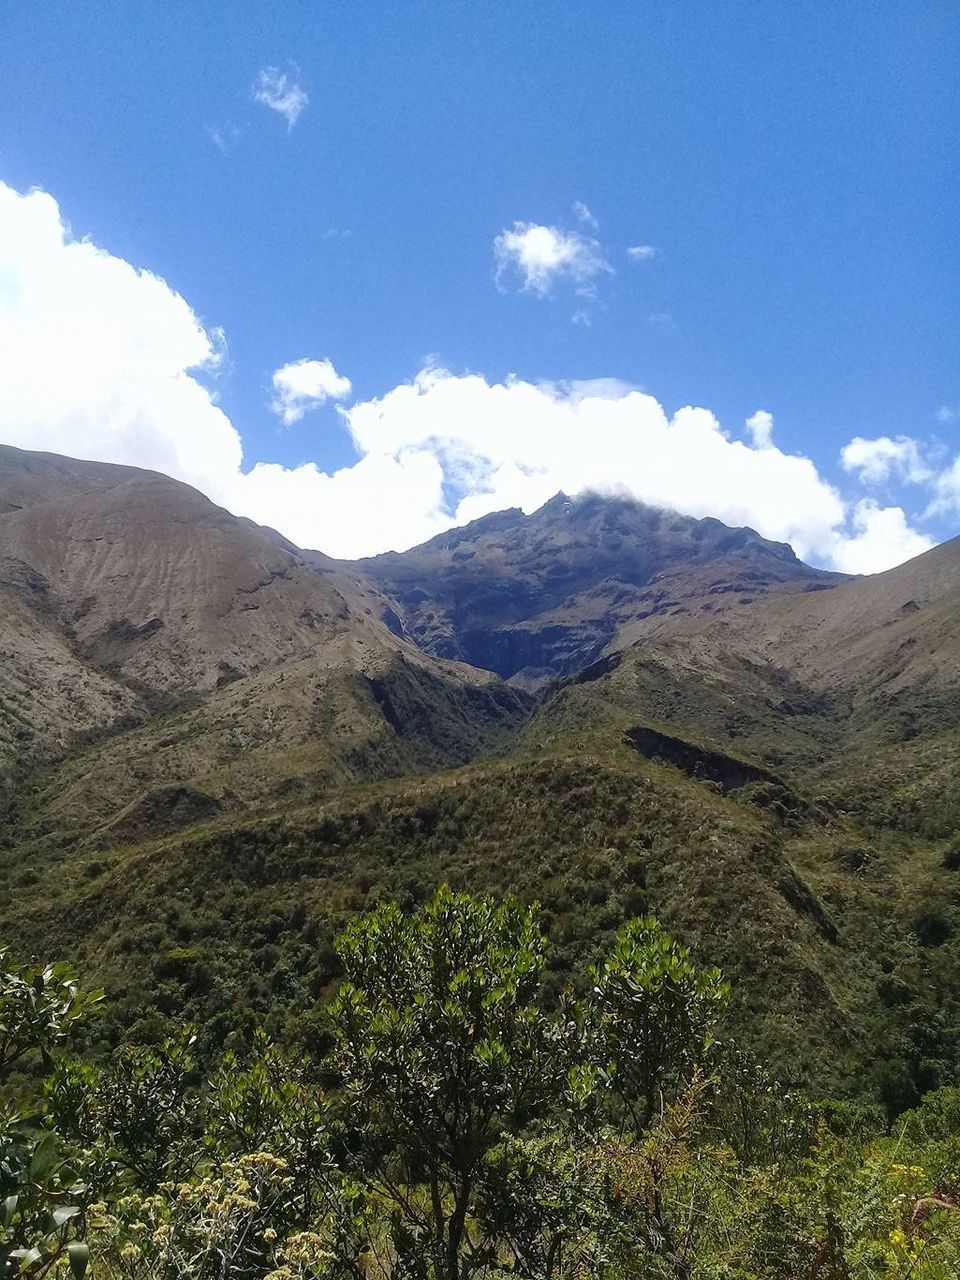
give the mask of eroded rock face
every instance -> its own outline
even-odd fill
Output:
[[[625,737],[639,753],[649,759],[660,760],[673,765],[692,777],[713,783],[723,792],[738,790],[753,782],[780,782],[777,776],[762,768],[733,756],[698,746],[687,741],[645,726],[638,726],[627,731]]]
[[[625,622],[675,612],[723,612],[731,606],[774,593],[810,590],[834,585],[841,577],[803,565],[789,546],[768,541],[750,529],[732,529],[713,519],[697,520],[623,499],[586,495],[571,500],[561,493],[529,517],[517,509],[496,513],[439,536],[420,547],[339,566],[343,571],[362,574],[379,598],[380,616],[395,633],[406,635],[425,651],[490,670],[518,685],[534,689],[586,667],[598,658]]]

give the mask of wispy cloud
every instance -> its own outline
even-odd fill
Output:
[[[584,225],[596,232],[599,228],[599,223],[587,205],[583,202],[578,200],[573,203],[572,210],[575,217]]]
[[[626,248],[627,257],[632,261],[637,262],[647,261],[660,255],[657,247],[649,244],[639,244]]]
[[[299,70],[295,68],[285,72],[276,67],[269,66],[260,70],[255,78],[252,88],[253,97],[256,102],[282,115],[287,120],[288,130],[292,129],[309,102],[309,97],[299,81]]]
[[[230,120],[220,125],[208,125],[204,128],[207,135],[222,154],[227,154],[239,141],[243,136],[243,131]]]

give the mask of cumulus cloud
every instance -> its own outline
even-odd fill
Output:
[[[626,249],[627,256],[631,261],[640,262],[649,260],[657,256],[659,251],[655,246],[647,244],[637,244]]]
[[[255,101],[283,116],[287,120],[288,130],[292,129],[309,102],[309,97],[299,82],[297,69],[285,72],[274,66],[269,66],[260,70],[254,80],[251,91]]]
[[[960,455],[958,455],[951,465],[934,478],[934,497],[930,509],[930,514],[960,514]]]
[[[377,398],[338,408],[359,455],[357,463],[328,474],[312,463],[292,468],[264,461],[244,471],[241,438],[203,381],[216,368],[221,341],[202,325],[186,301],[159,278],[68,234],[54,199],[41,191],[22,196],[0,183],[0,440],[18,446],[154,468],[193,484],[230,510],[280,529],[295,542],[351,557],[411,545],[466,520],[509,505],[532,510],[561,489],[626,494],[696,516],[711,515],[793,544],[801,557],[854,572],[884,568],[930,545],[899,509],[861,501],[852,509],[808,458],[730,438],[710,411],[690,405],[670,414],[652,396],[617,380],[536,384],[513,377],[497,383],[432,367]],[[311,389],[341,390],[344,381],[332,366]]]
[[[565,281],[573,284],[578,293],[592,295],[596,278],[612,269],[605,260],[597,241],[575,232],[564,232],[556,227],[518,221],[509,229],[505,229],[495,238],[496,282],[502,289],[512,280],[518,279],[523,289],[541,296],[547,295],[558,281]]]
[[[330,359],[302,359],[287,364],[276,370],[272,377],[274,392],[273,409],[286,425],[291,425],[301,420],[309,409],[323,405],[328,399],[341,400],[348,396],[352,388],[350,379],[339,375]]]
[[[821,477],[811,459],[789,455],[772,446],[759,449],[730,439],[710,411],[688,405],[670,416],[652,396],[620,384],[533,384],[517,379],[491,384],[477,375],[458,376],[434,368],[381,397],[342,411],[360,453],[396,455],[402,450],[428,450],[441,461],[447,481],[462,493],[453,515],[454,524],[506,506],[533,510],[557,491],[622,493],[696,516],[713,515],[732,525],[751,525],[769,538],[790,542],[801,556],[845,570],[867,563],[876,548],[872,569],[887,567],[896,553],[887,515],[884,522],[856,518],[850,533],[842,495]]]
[[[772,445],[772,435],[774,419],[772,414],[764,410],[757,410],[745,423],[753,445],[754,449],[769,449]]]
[[[186,301],[159,278],[101,250],[91,242],[70,239],[54,199],[40,190],[23,196],[0,183],[0,432],[4,443],[156,468],[209,489],[214,478],[238,470],[243,455],[239,435],[197,376],[215,369],[219,353],[216,336],[205,330]]]
[[[917,441],[901,434],[895,438],[884,436],[873,438],[855,437],[841,450],[841,466],[847,471],[857,475],[862,483],[870,485],[884,484],[893,479],[904,480],[913,483],[922,483],[930,479],[932,473],[924,461]]]

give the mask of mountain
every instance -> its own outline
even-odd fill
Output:
[[[0,451],[0,767],[6,800],[0,833],[0,932],[16,947],[70,958],[113,993],[114,1021],[101,1027],[105,1044],[127,1034],[153,1040],[186,1015],[219,1040],[263,1019],[296,1039],[338,977],[329,941],[348,913],[385,894],[415,904],[441,882],[538,900],[556,948],[555,989],[630,915],[652,911],[705,962],[722,964],[735,982],[737,1031],[782,1073],[816,1087],[904,1104],[932,1085],[960,1079],[960,540],[887,573],[853,581],[812,568],[759,535],[613,498],[558,496],[537,513],[499,512],[404,553],[340,563],[227,513],[188,487],[153,473],[4,449]]]
[[[249,801],[290,786],[301,775],[334,783],[461,762],[523,717],[527,703],[488,673],[435,659],[393,636],[336,582],[316,573],[301,553],[277,534],[230,515],[187,485],[138,469],[79,462],[3,447],[0,454],[0,758],[7,792],[36,765],[62,760],[54,805],[59,819],[99,826],[131,802],[150,812],[179,804],[183,817]],[[203,793],[184,806],[183,786]]]
[[[712,518],[698,520],[625,499],[587,495],[572,499],[560,493],[529,517],[516,508],[489,515],[407,551],[334,566],[379,605],[381,617],[392,629],[430,653],[490,670],[519,687],[537,689],[592,662],[627,622],[661,615],[722,614],[732,605],[772,594],[802,592],[834,586],[842,577],[802,564],[789,546],[764,539],[750,528],[732,529]]]

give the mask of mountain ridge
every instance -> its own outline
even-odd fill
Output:
[[[463,690],[486,688],[496,677],[439,661],[394,636],[334,582],[317,573],[298,550],[274,533],[228,513],[191,488],[157,473],[60,461],[5,448],[0,455],[0,500],[9,508],[0,515],[0,637],[5,663],[0,678],[0,752],[21,767],[54,759],[70,746],[62,733],[49,730],[56,721],[77,733],[139,728],[163,716],[196,717],[196,699],[210,701],[211,722],[238,695],[227,688],[241,682],[243,699],[236,713],[255,739],[277,711],[294,721],[291,734],[310,737],[311,699],[332,699],[333,724],[342,713],[374,735],[391,728],[369,691],[372,682],[389,680],[403,658],[405,678]],[[525,705],[517,694],[501,702],[508,719],[521,715]],[[321,741],[313,734],[322,753],[342,754],[334,732]],[[30,669],[42,656],[53,678],[31,677]],[[34,500],[13,503],[11,493]]]

